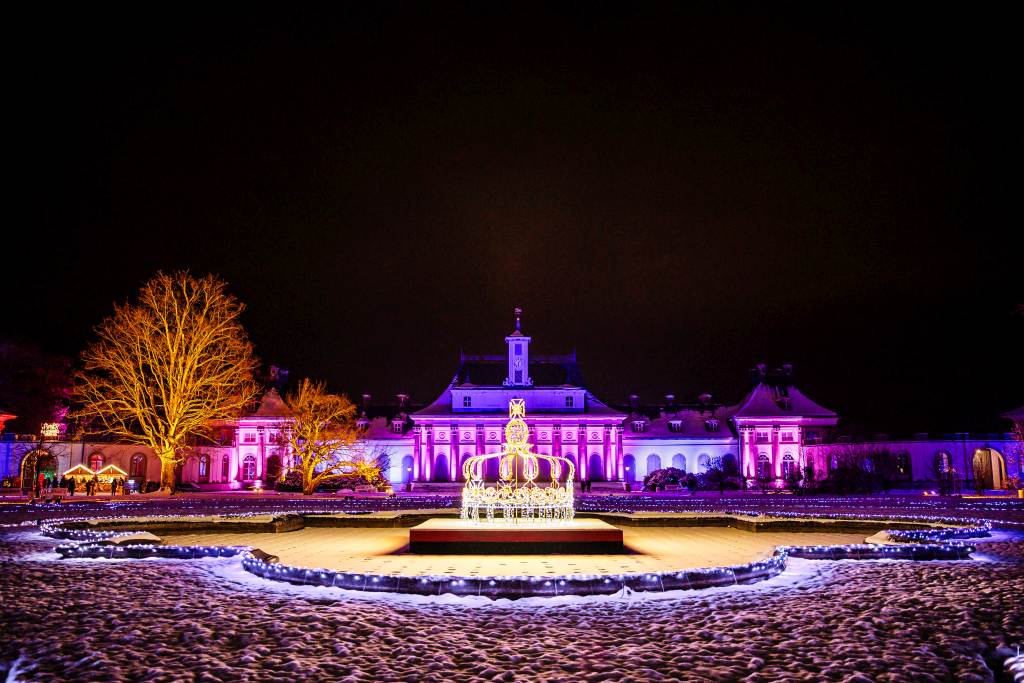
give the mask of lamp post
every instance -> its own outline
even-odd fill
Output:
[[[411,492],[413,484],[412,481],[412,467],[407,467],[407,474],[406,487],[405,485],[406,492]]]
[[[624,489],[627,492],[631,492],[630,470],[630,466],[625,466]]]

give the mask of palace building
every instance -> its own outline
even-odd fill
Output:
[[[732,406],[713,402],[707,393],[691,404],[681,404],[670,394],[656,406],[642,406],[635,395],[622,407],[606,403],[586,388],[574,354],[544,355],[531,353],[531,337],[523,333],[519,308],[513,330],[505,339],[505,353],[498,355],[462,355],[452,380],[433,401],[415,410],[405,394],[390,408],[374,406],[369,395],[364,395],[358,422],[364,430],[367,452],[388,454],[392,483],[442,483],[463,481],[463,463],[472,456],[500,452],[510,398],[524,399],[532,451],[572,460],[578,481],[640,483],[649,472],[668,467],[699,475],[714,467],[739,474],[748,482],[779,486],[797,476],[823,479],[857,448],[868,457],[882,449],[894,455],[900,488],[929,488],[946,473],[955,473],[967,484],[977,471],[982,488],[1002,488],[1010,478],[1021,475],[1021,444],[1008,434],[915,439],[854,444],[834,437],[839,415],[813,401],[795,386],[791,365],[770,371],[763,364],[755,367],[749,392]],[[293,454],[278,444],[277,435],[288,419],[277,389],[270,389],[252,414],[214,425],[214,440],[191,448],[180,470],[180,479],[206,489],[270,488],[293,464]],[[159,460],[145,448],[120,444],[29,440],[5,434],[0,442],[0,476],[11,479],[43,471],[61,473],[76,465],[121,467],[135,486],[159,479]],[[485,479],[497,479],[498,471],[486,471]]]

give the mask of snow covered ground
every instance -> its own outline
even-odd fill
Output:
[[[345,596],[335,589],[285,586],[246,575],[232,560],[174,561],[55,560],[51,541],[24,530],[0,530],[0,673],[16,680],[291,680],[395,681],[550,680],[780,680],[993,680],[989,666],[999,666],[1024,639],[1021,593],[1024,582],[1024,535],[1004,534],[977,544],[985,560],[961,562],[794,562],[787,574],[759,584],[672,594],[502,602],[421,598]]]

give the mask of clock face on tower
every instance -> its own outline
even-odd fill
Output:
[[[522,360],[519,358],[515,358],[513,361],[513,367],[516,369],[520,369],[522,365]]]

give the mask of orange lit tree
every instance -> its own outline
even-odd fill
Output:
[[[103,432],[125,441],[149,446],[161,460],[161,491],[173,492],[175,469],[188,442],[203,435],[210,420],[234,418],[257,397],[258,387],[254,380],[255,361],[252,346],[239,319],[245,306],[226,291],[226,283],[211,275],[198,279],[185,272],[169,274],[158,273],[142,287],[136,300],[115,307],[115,312],[96,327],[97,338],[82,354],[82,368],[75,375],[74,395],[81,408],[75,414]]]
[[[306,495],[311,495],[319,485],[334,480],[362,475],[370,483],[380,478],[380,470],[375,462],[364,458],[361,440],[361,431],[356,422],[356,407],[346,396],[327,393],[324,383],[304,379],[298,389],[286,397],[285,402],[290,412],[290,422],[281,432],[281,444],[288,446],[295,457],[295,464],[292,471],[300,475],[302,491]]]

